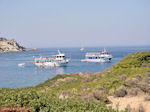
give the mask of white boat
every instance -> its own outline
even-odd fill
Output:
[[[22,63],[18,64],[19,67],[21,67],[25,66],[25,63]]]
[[[101,53],[96,52],[90,53],[86,53],[85,58],[85,59],[80,60],[83,62],[110,62],[112,58],[112,56],[113,55],[109,54],[109,52],[104,49]]]
[[[64,53],[61,53],[58,49],[58,54],[53,57],[37,57],[34,59],[35,60],[31,62],[37,66],[53,66],[51,67],[60,66],[67,66],[67,65],[70,60],[69,58],[67,59]]]
[[[84,51],[84,50],[83,46],[81,49],[80,47],[80,51]]]

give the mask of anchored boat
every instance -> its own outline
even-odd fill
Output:
[[[80,51],[83,52],[84,50],[83,46],[81,49],[80,47]]]
[[[112,58],[112,57],[111,53],[110,55],[109,52],[104,49],[101,53],[96,52],[92,53],[86,53],[85,57],[86,58],[80,61],[84,62],[110,62]]]
[[[34,59],[35,60],[31,62],[37,66],[53,66],[51,67],[60,66],[67,66],[67,65],[70,60],[69,58],[66,58],[65,54],[60,52],[58,49],[58,54],[53,57],[37,57]]]

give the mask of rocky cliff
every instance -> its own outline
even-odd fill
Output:
[[[17,52],[28,51],[28,49],[24,47],[19,44],[14,40],[8,40],[4,38],[0,37],[0,53],[14,52]]]

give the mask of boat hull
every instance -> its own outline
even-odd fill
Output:
[[[59,62],[60,61],[56,62],[51,62],[37,63],[33,63],[37,66],[40,67],[41,66],[45,66],[56,67],[63,66],[67,66],[68,62],[67,61],[63,61]]]
[[[106,62],[110,62],[111,60],[111,58],[106,58],[108,59],[84,59],[80,61],[85,62],[96,62],[98,63],[103,62],[101,63]]]

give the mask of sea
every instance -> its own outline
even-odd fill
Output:
[[[80,72],[84,73],[89,72],[95,73],[96,72],[101,72],[108,68],[117,63],[126,56],[132,53],[139,51],[150,51],[150,46],[130,46],[128,47],[105,47],[106,50],[107,50],[111,53],[113,57],[111,62],[103,63],[93,63],[81,62],[81,59],[84,59],[87,52],[101,52],[104,48],[104,47],[85,47],[85,51],[81,52],[79,47],[69,48],[40,48],[39,47],[37,51],[32,51],[13,53],[6,53],[0,54],[0,88],[20,88],[24,87],[35,86],[51,78],[52,78],[58,74],[72,73],[76,73]],[[71,57],[71,60],[66,67],[37,67],[30,62],[36,57],[42,56],[49,57],[53,56],[56,54],[58,49],[63,53],[65,53],[67,57]],[[25,63],[25,65],[21,67],[17,65],[21,63]]]

